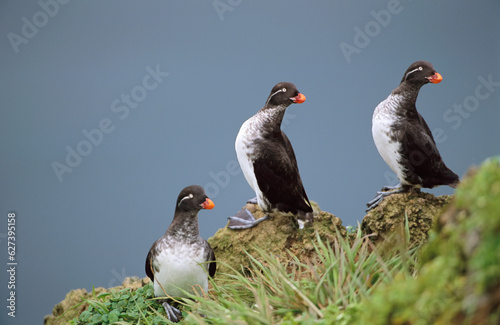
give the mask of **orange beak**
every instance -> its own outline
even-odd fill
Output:
[[[437,72],[433,75],[426,78],[432,83],[436,84],[442,81],[443,80],[442,76],[438,73]]]
[[[213,201],[208,198],[201,204],[200,204],[203,209],[211,209],[215,206],[214,205]]]
[[[293,102],[299,104],[303,103],[306,99],[305,95],[304,95],[301,93],[300,92],[297,96],[290,98]]]

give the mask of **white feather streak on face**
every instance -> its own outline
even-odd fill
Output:
[[[271,95],[266,103],[266,105],[268,104],[272,97],[276,95],[277,93],[282,92],[286,92],[286,88],[281,88],[283,89],[280,89]]]
[[[192,199],[194,197],[192,193],[190,193],[190,194],[182,198],[179,203],[178,206],[180,206],[182,202],[186,199]]]
[[[418,71],[422,71],[423,69],[420,65],[419,67],[407,73],[405,77],[405,80],[407,80],[409,75],[414,72]]]

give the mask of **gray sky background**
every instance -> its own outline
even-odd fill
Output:
[[[7,269],[7,213],[16,212],[16,319],[7,316],[8,272],[0,272],[2,304],[0,315],[1,324],[39,324],[70,289],[119,285],[125,276],[144,276],[144,260],[152,242],[162,235],[171,221],[177,195],[183,187],[193,184],[203,185],[215,204],[214,210],[200,212],[201,236],[209,238],[254,194],[236,164],[234,141],[241,124],[262,107],[272,87],[279,81],[291,81],[308,97],[305,103],[288,107],[285,130],[293,144],[307,195],[323,209],[340,217],[345,225],[356,225],[364,216],[365,205],[383,185],[396,183],[394,175],[378,154],[371,136],[372,111],[399,83],[406,68],[415,60],[429,60],[444,79],[440,84],[423,86],[416,106],[434,131],[444,162],[460,176],[470,166],[499,153],[500,95],[500,1],[257,1],[239,0],[163,2],[46,0],[27,2],[9,0],[0,2],[0,87],[2,102],[0,125],[1,173],[0,264]],[[68,149],[82,152],[81,162],[73,156],[67,164]],[[53,168],[55,162],[68,168],[58,178]],[[452,194],[452,189],[444,187],[430,191],[436,194]]]

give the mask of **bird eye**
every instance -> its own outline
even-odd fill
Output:
[[[423,67],[421,66],[419,66],[418,70],[421,71],[423,70]]]
[[[282,92],[286,92],[288,90],[286,88],[282,88]]]

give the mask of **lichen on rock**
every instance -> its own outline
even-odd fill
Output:
[[[251,265],[246,252],[257,258],[257,249],[272,253],[281,260],[286,260],[289,256],[288,252],[294,255],[309,258],[314,252],[313,243],[318,235],[323,242],[332,242],[337,235],[346,236],[346,230],[340,219],[329,213],[321,210],[315,202],[311,202],[314,210],[314,221],[306,224],[303,229],[299,229],[296,221],[288,214],[277,212],[269,213],[269,219],[252,228],[244,230],[231,230],[227,228],[219,229],[214,236],[208,240],[214,251],[218,264],[218,272],[228,273],[228,266],[240,272]],[[249,203],[244,207],[252,212],[257,219],[263,217],[264,213],[258,205]]]
[[[383,241],[393,242],[395,240],[400,240],[399,235],[404,233],[405,223],[407,219],[410,236],[410,245],[415,244],[420,244],[426,241],[428,233],[437,218],[451,202],[452,196],[445,195],[441,196],[437,196],[416,190],[410,192],[393,194],[387,197],[376,207],[368,212],[361,223],[361,229],[364,234],[374,234],[370,238],[377,244]]]

